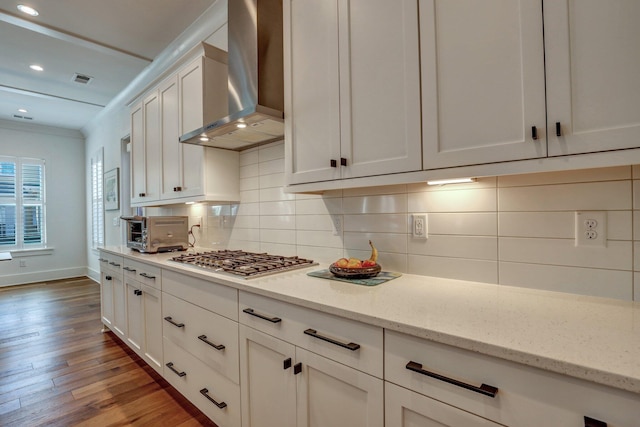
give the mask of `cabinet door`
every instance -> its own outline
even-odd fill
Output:
[[[500,425],[470,413],[395,385],[385,381],[385,427],[443,427],[447,426],[456,427],[460,426],[471,427],[481,427],[498,426]]]
[[[424,169],[430,169],[541,157],[546,157],[544,55],[542,27],[542,8],[539,0],[490,0],[479,2],[470,1],[420,0],[420,39],[422,86],[422,113]],[[533,139],[532,129],[535,125],[538,140]]]
[[[204,64],[205,58],[198,58],[178,73],[179,96],[180,135],[185,134],[201,127],[206,124],[203,120],[204,72]],[[189,144],[179,144],[179,158],[182,165],[180,174],[182,188],[179,197],[194,196],[204,194],[204,167],[205,147]],[[227,114],[220,114],[217,118],[223,117]],[[206,101],[216,103],[216,99]],[[226,111],[226,97],[224,101]]]
[[[342,178],[370,176],[422,170],[421,156],[420,99],[420,77],[418,19],[418,0],[350,0],[339,2],[339,21],[341,158],[346,159],[346,167],[342,167]],[[310,50],[308,55],[313,55],[316,51]],[[316,19],[312,14],[308,19]]]
[[[141,285],[134,281],[125,280],[126,294],[127,330],[127,340],[129,345],[136,353],[141,354],[144,337],[143,322],[143,310]]]
[[[101,316],[103,324],[111,329],[114,315],[113,284],[113,275],[108,271],[101,271]]]
[[[293,345],[240,324],[240,359],[242,422],[243,427],[296,427],[296,384],[293,372],[295,349]]]
[[[162,199],[171,199],[180,196],[182,182],[181,178],[182,160],[181,145],[178,139],[180,135],[179,125],[178,86],[177,80],[174,76],[161,84],[158,90],[159,96],[159,102],[161,130],[162,163],[161,196]]]
[[[144,319],[144,358],[156,371],[162,374],[163,370],[163,355],[162,350],[163,346],[162,337],[162,318],[161,291],[150,286],[142,285],[142,308]]]
[[[606,2],[594,0],[571,1],[544,1],[545,47],[547,74],[549,136],[549,155],[557,155],[632,148],[640,146],[640,85],[637,80],[640,75],[640,50],[637,45],[640,38],[640,2],[633,0],[611,0]],[[561,137],[556,136],[556,123],[560,123]]]
[[[114,300],[113,331],[125,339],[127,332],[127,320],[126,297],[126,292],[124,283],[121,277],[117,277],[113,274],[113,296]]]
[[[284,5],[285,111],[286,170],[289,183],[303,183],[339,179],[341,175],[340,166],[340,85],[338,45],[338,0],[311,1],[303,0],[285,0]],[[331,167],[331,160],[337,161],[335,167]]]
[[[382,427],[384,423],[384,412],[383,381],[364,373],[325,358],[309,351],[296,347],[296,361],[302,365],[302,373],[297,376],[297,427]]]
[[[144,196],[140,198],[142,202],[159,201],[160,193],[161,157],[160,112],[159,92],[155,91],[143,101],[144,131],[144,153],[145,189]]]
[[[132,108],[131,115],[131,129],[130,133],[131,153],[131,202],[136,203],[143,202],[145,192],[146,194],[145,157],[144,132],[143,121],[143,104],[141,103]]]

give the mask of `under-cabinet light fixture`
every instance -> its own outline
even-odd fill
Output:
[[[35,71],[42,71],[45,69],[41,66],[36,64],[32,64],[31,66],[30,64],[30,68]]]
[[[243,122],[241,122],[236,124],[236,127],[240,129],[243,129],[247,127],[247,124]]]
[[[35,9],[29,6],[21,4],[19,4],[18,6],[17,4],[17,9],[22,12],[31,16],[35,16],[34,17],[39,15],[39,12]]]
[[[17,111],[21,113],[26,113],[29,111],[23,108],[19,108]]]
[[[450,179],[434,180],[427,181],[428,186],[429,185],[443,185],[447,184],[466,183],[475,182],[477,178],[458,178],[454,179]]]

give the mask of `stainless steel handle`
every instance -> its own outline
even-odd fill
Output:
[[[352,351],[358,350],[360,347],[360,345],[352,342],[348,343],[344,343],[328,337],[318,334],[316,330],[312,329],[307,329],[303,333],[313,337],[333,344]]]
[[[479,387],[468,384],[442,375],[429,371],[423,369],[422,364],[411,361],[406,365],[406,369],[410,370],[435,379],[481,394],[489,397],[494,398],[498,392],[498,388],[485,384],[483,384]]]
[[[207,336],[205,335],[202,335],[198,336],[198,339],[204,342],[217,350],[221,350],[225,349],[225,346],[221,344],[219,345],[217,345],[207,340]]]
[[[208,389],[206,388],[204,388],[200,390],[200,394],[202,394],[204,396],[211,402],[219,408],[222,409],[228,406],[227,405],[224,401],[219,403],[218,402],[208,395]]]

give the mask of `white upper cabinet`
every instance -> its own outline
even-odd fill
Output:
[[[559,155],[640,147],[640,47],[640,3],[636,0],[583,0],[559,1],[544,1],[544,14],[547,79],[549,155]],[[556,123],[560,124],[560,136],[556,136]]]
[[[546,157],[544,55],[541,0],[492,0],[480,1],[420,0],[420,42],[422,85],[422,118],[424,149],[424,168],[429,169],[540,157]],[[534,134],[533,127],[537,130],[537,140]]]
[[[295,184],[416,171],[421,169],[419,66],[417,0],[365,0],[324,0],[316,1],[286,0],[284,6],[285,79],[285,112],[286,168],[288,183]]]

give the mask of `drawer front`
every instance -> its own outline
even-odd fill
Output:
[[[206,415],[218,425],[226,427],[240,427],[241,423],[240,392],[239,384],[235,384],[207,366],[195,357],[169,340],[165,338],[163,343],[165,357],[164,378],[191,402],[195,405]]]
[[[102,271],[106,272],[120,276],[123,270],[123,257],[101,252],[99,258],[101,269]]]
[[[163,291],[200,307],[236,321],[238,320],[238,295],[237,290],[214,282],[191,277],[182,273],[178,273],[168,270],[162,270],[162,275]]]
[[[205,364],[228,378],[235,383],[239,384],[239,365],[238,323],[231,320],[193,305],[171,295],[165,293],[163,299],[163,336],[175,344],[191,353]]]
[[[246,325],[323,356],[379,378],[383,377],[383,332],[381,328],[264,297],[246,292],[240,292],[239,305],[240,322]]]
[[[584,416],[604,421],[610,426],[633,426],[640,417],[640,397],[636,394],[557,374],[450,346],[391,331],[385,331],[385,380],[485,418],[510,426],[534,427],[542,425],[584,426]],[[493,398],[476,391],[484,384],[496,387],[498,391]],[[429,374],[441,375],[435,378]]]
[[[153,287],[157,289],[161,289],[161,269],[158,267],[127,259],[125,259],[123,268],[125,279],[130,279],[135,280],[145,285]]]

